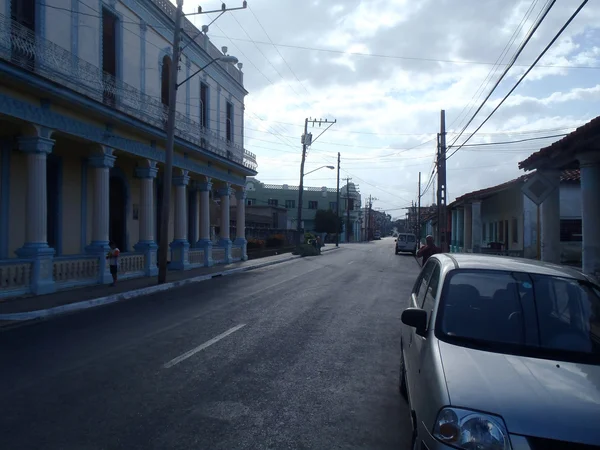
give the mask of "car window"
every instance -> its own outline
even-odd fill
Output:
[[[412,243],[416,242],[414,241],[416,240],[414,235],[408,235],[407,238],[407,242]]]
[[[600,354],[600,295],[589,285],[585,285],[571,279],[535,276],[534,280],[536,308],[539,327],[540,345],[545,348]]]
[[[415,286],[415,293],[417,296],[417,306],[421,306],[425,297],[427,291],[427,287],[435,265],[435,261],[430,259],[423,268]]]
[[[399,235],[398,240],[400,242],[406,242],[406,235]]]
[[[421,306],[423,310],[424,308],[428,313],[432,311],[435,303],[435,299],[438,289],[441,271],[440,265],[436,262],[432,260],[434,267],[427,289],[427,292],[425,296],[424,301]]]
[[[558,358],[566,353],[600,355],[600,293],[597,288],[590,284],[571,279],[504,271],[476,270],[459,270],[447,276],[440,304],[438,326],[443,336],[466,338],[475,341],[541,348],[555,352]]]

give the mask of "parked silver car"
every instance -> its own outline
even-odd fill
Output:
[[[471,254],[437,254],[430,257],[416,281],[408,308],[403,311],[399,389],[409,402],[414,432],[412,448],[420,450],[456,449],[499,450],[583,450],[600,449],[600,288],[595,281],[574,269],[530,260]]]

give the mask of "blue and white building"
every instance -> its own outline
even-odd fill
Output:
[[[161,192],[164,167],[169,77],[175,8],[168,0],[0,0],[0,297],[48,293],[73,286],[102,283],[109,279],[105,258],[108,241],[113,239],[122,252],[120,271],[123,278],[155,274]],[[256,157],[244,149],[244,90],[242,67],[217,61],[178,89],[172,208],[170,222],[171,269],[184,269],[245,258],[245,177],[256,175]],[[223,54],[185,18],[182,59],[178,61],[180,81]],[[236,203],[236,236],[230,236],[230,204]]]

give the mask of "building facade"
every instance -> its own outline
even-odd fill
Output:
[[[299,190],[299,186],[265,184],[254,178],[249,178],[246,183],[246,199],[247,205],[283,207],[287,210],[287,224],[278,224],[278,228],[297,229],[298,202]],[[305,231],[314,231],[314,223],[316,212],[318,209],[337,211],[337,190],[332,188],[322,187],[311,187],[303,186],[303,197],[302,220]],[[344,211],[340,207],[340,214]]]
[[[527,174],[503,184],[466,194],[458,198],[449,206],[452,221],[451,252],[473,252],[496,253],[535,259],[541,256],[541,242],[539,238],[541,224],[538,220],[538,206],[522,190],[534,174]],[[581,264],[581,209],[579,175],[579,170],[569,170],[562,173],[556,190],[559,198],[560,219],[559,254],[559,262],[577,265]]]
[[[119,271],[124,278],[155,274],[165,155],[167,106],[169,102],[171,55],[175,6],[164,0],[98,0],[91,2],[49,0],[0,0],[0,296],[47,293],[74,286],[107,282],[110,278],[104,257],[110,239],[123,251]],[[256,175],[256,156],[243,149],[245,94],[240,66],[216,62],[178,88],[173,183],[169,232],[172,269],[182,269],[245,258],[244,215],[246,177]],[[185,18],[179,80],[183,80],[223,54]],[[237,213],[237,236],[230,236],[230,204],[235,195],[241,201]],[[210,232],[220,225],[219,235]]]

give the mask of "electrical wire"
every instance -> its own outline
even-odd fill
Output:
[[[538,19],[535,24],[529,32],[524,41],[520,45],[515,54],[507,66],[485,98],[478,108],[468,121],[463,127],[461,131],[451,144],[452,147],[460,138],[464,132],[473,121],[477,115],[481,110],[504,78],[516,62],[518,58],[552,8],[556,2],[556,0],[548,0],[550,1],[543,13]]]
[[[253,40],[241,38],[234,38],[226,36],[212,35],[211,33],[211,38],[222,38],[234,41],[245,42],[251,42],[258,44],[283,48],[289,48],[323,52],[356,56],[391,59],[422,61],[438,63],[485,65],[496,65],[492,62],[476,61],[468,61],[441,59],[417,57],[412,57],[397,55],[389,55],[372,53],[352,52],[340,50],[287,44],[279,44],[257,40]],[[586,69],[599,70],[600,66],[570,65],[541,65],[537,67],[553,68],[576,69]],[[61,10],[75,14],[97,18],[101,17],[95,14],[86,13],[67,8],[41,3],[43,5],[57,10]],[[152,25],[148,24],[149,27],[156,29],[163,29],[172,30],[173,26]],[[140,21],[122,21],[123,24],[140,25]],[[82,4],[99,13],[99,12],[89,5],[84,3],[79,0]],[[527,64],[516,64],[517,67],[527,67]]]
[[[587,4],[589,0],[584,0],[581,4],[559,31],[522,76],[520,78],[513,87],[480,125],[467,139],[446,158],[447,159],[451,158],[457,152],[473,137],[478,130],[482,128],[485,124],[516,89],[525,78],[533,69],[537,63],[546,53],[558,39],[583,8]]]

